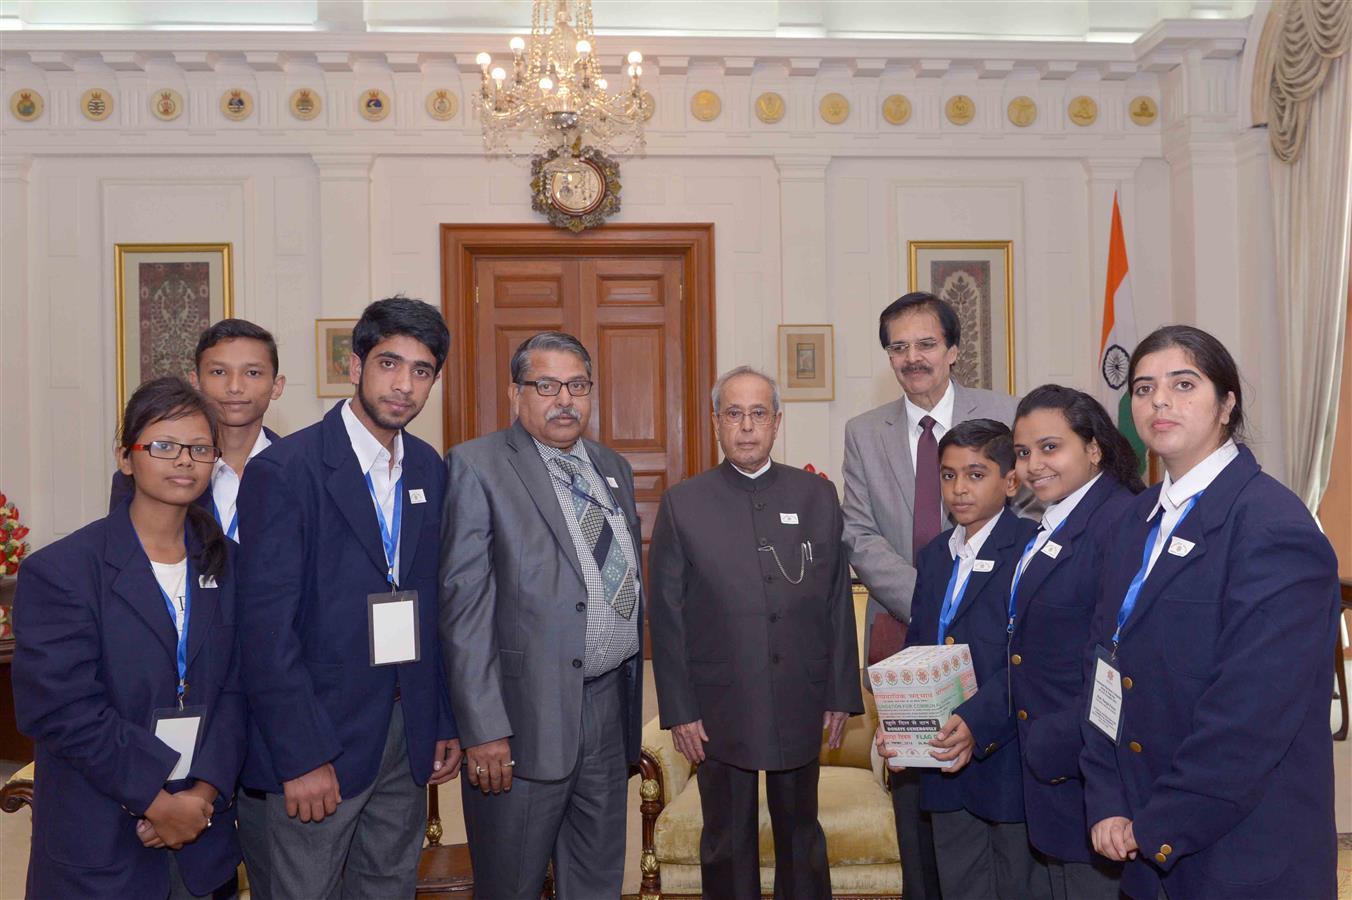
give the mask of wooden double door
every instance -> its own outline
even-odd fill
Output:
[[[445,385],[446,446],[509,426],[512,422],[508,394],[511,355],[522,341],[541,330],[558,330],[577,336],[592,354],[594,390],[587,436],[623,455],[634,468],[636,500],[641,518],[645,558],[660,497],[667,487],[714,464],[715,455],[708,396],[714,377],[712,266],[712,226],[610,226],[577,236],[549,226],[442,226],[444,309],[454,345]]]

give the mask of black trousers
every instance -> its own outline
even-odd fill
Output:
[[[920,802],[922,768],[910,768],[899,771],[889,771],[890,784],[903,876],[903,894],[906,900],[940,900],[941,892],[930,813],[921,811]]]
[[[697,769],[703,819],[700,853],[704,900],[757,900],[761,897],[758,842],[758,771],[745,770],[708,758]],[[767,801],[775,840],[775,900],[820,900],[831,895],[825,835],[817,819],[818,805],[819,762],[815,760],[797,769],[766,772]]]

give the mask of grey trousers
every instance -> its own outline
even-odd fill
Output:
[[[273,896],[285,900],[321,900],[383,898],[413,898],[416,888],[418,863],[426,820],[426,789],[414,781],[409,768],[401,703],[395,703],[376,781],[356,796],[345,794],[335,814],[319,822],[304,823],[287,815],[284,794],[267,794],[267,834],[271,845],[269,886]]]
[[[1048,857],[1047,867],[1050,880],[1053,900],[1118,900],[1120,892],[1119,883],[1121,872],[1121,865],[1105,860],[1100,860],[1094,863],[1063,862]]]
[[[618,668],[584,684],[581,728],[577,762],[571,774],[561,781],[538,781],[514,776],[510,791],[486,795],[461,775],[464,814],[475,879],[475,896],[492,900],[539,900],[549,861],[553,859],[556,896],[560,900],[595,900],[620,897],[625,859],[628,766],[625,756],[622,713],[624,680]]]
[[[941,900],[931,814],[920,809],[921,779],[923,768],[908,768],[889,771],[889,781],[903,875],[903,895],[909,900]]]
[[[237,834],[245,864],[251,900],[272,900],[273,895],[270,884],[270,844],[267,837],[267,802],[265,793],[250,791],[241,788],[236,795],[238,822]]]
[[[990,823],[964,810],[932,813],[934,840],[941,889],[944,900],[1016,900],[1051,896],[1046,867],[1035,863],[1024,823]]]

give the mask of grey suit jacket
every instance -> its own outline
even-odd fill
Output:
[[[447,456],[449,476],[442,522],[440,573],[440,635],[452,706],[464,747],[510,736],[516,775],[539,780],[564,779],[574,768],[580,743],[587,591],[574,545],[546,468],[532,439],[519,422],[506,429],[456,446]],[[616,480],[612,493],[629,523],[633,547],[642,548],[631,465],[614,452],[587,439],[586,452],[602,476]],[[640,597],[637,624],[641,651],[622,666],[626,704],[622,723],[627,760],[637,763],[641,735],[643,602]]]
[[[915,495],[915,474],[907,436],[910,425],[904,398],[898,399],[857,416],[847,423],[844,454],[844,540],[852,567],[870,592],[867,627],[871,630],[873,618],[883,608],[902,621],[909,621],[916,572],[911,555],[913,510]],[[1018,398],[987,390],[966,388],[953,382],[954,395],[953,425],[975,418],[991,418],[1012,426]],[[943,528],[952,525],[944,509]]]

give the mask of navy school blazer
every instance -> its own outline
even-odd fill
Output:
[[[110,488],[109,511],[111,512],[125,500],[131,497],[134,491],[133,480],[115,467],[112,478]],[[212,491],[209,486],[195,502],[209,512],[214,512],[214,504]],[[264,425],[262,430],[271,443],[275,443],[280,439],[279,435]]]
[[[977,694],[955,710],[971,731],[976,743],[971,761],[958,773],[946,774],[937,769],[923,768],[921,804],[923,810],[940,812],[964,809],[990,822],[1023,822],[1024,812],[1017,734],[1002,675],[1006,664],[1007,602],[1012,574],[1027,541],[1036,531],[1038,523],[1019,517],[1006,506],[976,558],[994,562],[991,572],[972,572],[947,634],[956,644],[970,645],[978,688]],[[933,645],[937,639],[938,622],[953,563],[947,543],[954,529],[948,529],[923,548],[918,559],[918,573],[906,646]]]
[[[1099,591],[1105,553],[1118,535],[1119,522],[1136,495],[1106,472],[1082,498],[1051,539],[1061,548],[1054,558],[1039,550],[1031,559],[1018,583],[1016,627],[1010,641],[1010,665],[1006,670],[1015,710],[1022,758],[1025,811],[1030,843],[1044,853],[1060,861],[1087,863],[1094,857],[1085,818],[1079,756],[1082,745],[1080,726],[1087,701],[1085,686],[1092,683],[1091,627]]]
[[[242,672],[250,710],[248,751],[240,782],[248,788],[280,794],[283,783],[332,762],[344,796],[353,796],[373,784],[379,768],[397,690],[400,694],[412,776],[421,785],[430,777],[436,741],[456,737],[441,661],[438,633],[438,578],[440,517],[447,476],[442,460],[431,446],[404,431],[403,504],[400,545],[400,590],[417,590],[421,657],[417,662],[374,667],[370,663],[367,595],[388,592],[384,552],[372,498],[341,417],[341,400],[319,422],[273,444],[248,463],[237,502],[243,541],[238,552]],[[412,502],[410,491],[422,490],[423,502]]]
[[[14,609],[16,645],[13,666],[15,704],[19,730],[35,739],[35,770],[32,843],[27,884],[28,897],[163,897],[169,892],[169,849],[145,849],[136,834],[136,823],[162,788],[175,793],[202,779],[219,790],[212,826],[176,854],[183,880],[194,894],[208,894],[231,878],[241,857],[235,833],[234,789],[244,753],[245,709],[236,660],[236,594],[229,563],[214,587],[201,587],[193,561],[201,546],[188,526],[191,609],[188,625],[187,704],[206,706],[204,730],[187,781],[164,784],[179,756],[153,735],[153,710],[176,706],[176,632],[147,557],[133,529],[127,501],[105,517],[33,554],[21,567]]]
[[[1123,627],[1117,656],[1123,683],[1121,735],[1116,746],[1089,723],[1082,723],[1088,823],[1119,815],[1131,819],[1141,853],[1123,867],[1122,892],[1139,900],[1156,900],[1161,880],[1170,897],[1211,898],[1333,897],[1336,892],[1336,845],[1329,697],[1339,595],[1335,554],[1299,498],[1261,470],[1251,452],[1241,444],[1238,456],[1223,469],[1173,534],[1193,545],[1180,555],[1165,550],[1143,585],[1134,611]],[[1140,565],[1159,486],[1140,494],[1123,520],[1120,539],[1110,556],[1094,628],[1097,639],[1109,648],[1122,597]]]

